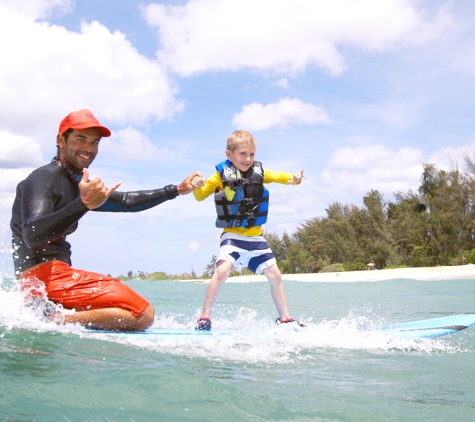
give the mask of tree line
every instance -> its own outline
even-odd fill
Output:
[[[377,269],[405,267],[415,267],[462,264],[462,257],[466,256],[466,263],[475,263],[475,155],[471,156],[467,153],[464,157],[465,168],[461,171],[455,163],[450,171],[438,169],[434,164],[424,164],[418,191],[396,192],[392,201],[387,201],[379,191],[373,189],[363,197],[363,206],[359,207],[351,204],[331,203],[326,210],[326,215],[305,221],[293,234],[284,233],[281,237],[271,233],[266,233],[267,240],[277,258],[278,265],[283,273],[313,273],[325,271],[358,270],[366,269],[369,262],[374,263]]]
[[[396,192],[393,200],[389,201],[377,190],[371,190],[363,198],[363,206],[333,202],[326,209],[326,215],[305,221],[291,234],[285,233],[281,236],[268,232],[263,233],[274,253],[281,272],[285,274],[365,270],[371,261],[377,269],[407,267],[426,267],[442,265],[460,265],[464,255],[467,263],[475,264],[475,155],[465,153],[462,171],[455,162],[449,171],[438,169],[433,163],[424,163],[418,191]],[[122,279],[137,278],[156,280],[168,280],[210,278],[214,270],[216,256],[212,256],[202,275],[198,277],[194,271],[180,275],[171,275],[161,272],[149,274],[129,272],[128,277],[118,276]],[[231,276],[253,274],[248,270],[239,271],[233,270]]]

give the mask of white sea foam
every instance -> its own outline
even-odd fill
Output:
[[[8,330],[19,329],[23,329],[39,331],[58,331],[67,332],[73,329],[77,330],[81,327],[72,324],[64,325],[59,325],[47,318],[52,314],[58,312],[72,312],[64,310],[62,306],[55,304],[47,299],[44,291],[44,287],[39,288],[44,295],[34,300],[26,299],[30,293],[28,289],[21,291],[16,281],[9,279],[0,279],[0,302],[2,305],[0,308],[0,326]]]
[[[128,344],[145,349],[173,355],[178,355],[215,361],[230,361],[248,364],[289,364],[304,360],[312,360],[318,358],[320,352],[333,350],[337,353],[359,350],[377,354],[401,352],[408,353],[452,353],[456,352],[473,353],[474,351],[469,348],[453,344],[450,336],[436,339],[392,339],[386,334],[381,332],[360,330],[361,326],[374,325],[374,321],[362,316],[353,315],[335,320],[325,320],[317,322],[305,321],[306,328],[296,330],[292,324],[276,327],[271,319],[256,319],[255,312],[242,310],[234,320],[213,319],[214,329],[236,330],[236,334],[202,339],[155,339],[120,338],[105,334],[85,334],[105,340]],[[153,328],[193,329],[191,323],[180,323],[181,315],[167,315],[158,316]]]

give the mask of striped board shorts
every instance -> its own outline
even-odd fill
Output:
[[[228,232],[222,233],[219,253],[216,262],[225,261],[231,262],[235,268],[246,267],[253,272],[257,274],[261,274],[263,270],[271,266],[276,263],[275,256],[263,236],[244,236]]]

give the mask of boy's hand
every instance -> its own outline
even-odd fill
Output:
[[[178,185],[177,184],[177,188],[179,195],[186,195],[193,191],[195,188],[192,182],[196,177],[205,179],[204,178],[200,172],[194,172],[186,178],[183,182]]]
[[[290,180],[286,183],[291,184],[297,184],[301,183],[302,179],[303,178],[308,179],[307,176],[304,175],[304,170],[302,169],[301,171],[294,174],[293,179],[294,180]]]
[[[202,175],[197,175],[192,179],[191,184],[192,185],[194,189],[200,188],[205,184],[206,180]]]

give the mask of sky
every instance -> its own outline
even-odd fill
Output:
[[[443,170],[463,165],[463,155],[475,151],[474,99],[475,95],[475,3],[470,0],[293,0],[172,0],[168,1],[64,0],[0,0],[0,241],[0,276],[12,276],[10,217],[17,184],[34,169],[50,161],[55,154],[55,140],[60,120],[72,111],[87,108],[112,132],[112,137],[102,139],[99,154],[90,168],[91,176],[100,176],[108,186],[120,181],[122,191],[160,188],[168,184],[177,184],[196,170],[208,178],[225,158],[226,138],[236,129],[249,130],[257,140],[256,158],[265,168],[294,173],[304,168],[308,179],[298,186],[270,184],[270,214],[265,229],[274,234],[292,233],[306,220],[323,216],[328,205],[335,202],[362,205],[363,195],[375,188],[391,201],[395,192],[418,189],[423,163],[433,163]],[[198,203],[190,193],[140,213],[87,213],[71,237],[73,266],[116,276],[131,271],[201,274],[219,248],[220,230],[216,228],[213,197]]]

